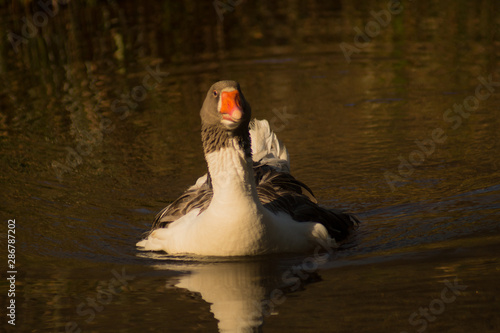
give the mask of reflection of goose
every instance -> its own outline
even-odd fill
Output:
[[[191,265],[179,265],[171,264],[154,266],[160,269],[187,270],[191,273],[181,276],[175,286],[200,294],[205,301],[211,304],[210,309],[218,321],[219,332],[255,332],[257,328],[261,327],[265,317],[286,299],[281,290],[287,290],[291,283],[296,284],[296,280],[290,278],[294,273],[287,274],[282,272],[286,269],[278,269],[276,263],[267,260],[210,263]],[[270,307],[271,298],[279,293],[279,296]]]
[[[245,332],[247,329],[260,326],[263,322],[260,308],[261,300],[265,298],[265,289],[259,282],[261,272],[258,265],[251,264],[225,263],[227,264],[207,265],[198,267],[191,272],[193,273],[182,277],[176,287],[188,289],[192,292],[200,293],[203,299],[207,302],[211,304],[210,308],[215,317],[219,322],[218,326],[221,332]]]
[[[319,207],[309,188],[289,174],[288,152],[270,129],[267,121],[254,121],[250,124],[251,110],[241,91],[238,83],[233,81],[219,81],[210,88],[201,110],[203,147],[208,166],[208,176],[202,177],[178,199],[159,213],[154,222],[149,236],[137,244],[147,250],[163,250],[169,253],[187,253],[222,256],[252,255],[281,252],[302,252],[312,250],[317,243],[330,243],[332,238],[338,240],[345,238],[357,222],[353,216],[334,210],[329,210]]]

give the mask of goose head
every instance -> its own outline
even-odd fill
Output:
[[[207,93],[206,97],[200,112],[202,123],[207,126],[214,126],[221,127],[229,132],[234,132],[240,129],[248,129],[248,125],[251,117],[251,109],[249,104],[245,99],[239,85],[236,81],[231,81],[227,80],[217,82],[211,86]]]

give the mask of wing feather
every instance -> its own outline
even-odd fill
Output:
[[[296,179],[288,173],[276,171],[274,168],[264,165],[258,165],[254,167],[256,176],[257,186],[257,190],[261,203],[268,209],[276,213],[283,212],[290,215],[295,221],[302,222],[317,222],[323,224],[326,228],[331,236],[337,240],[341,240],[348,236],[349,232],[358,225],[359,221],[354,215],[343,212],[339,210],[327,209],[318,205],[313,193],[308,186]]]

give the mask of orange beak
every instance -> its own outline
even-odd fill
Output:
[[[229,92],[222,92],[221,97],[221,105],[220,112],[225,120],[238,121],[242,118],[243,112],[241,107],[240,96],[238,90],[234,90]]]

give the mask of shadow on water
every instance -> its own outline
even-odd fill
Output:
[[[20,331],[80,332],[194,331],[213,332],[245,327],[275,332],[493,332],[500,331],[498,294],[500,227],[500,141],[499,86],[500,6],[499,2],[402,1],[403,8],[384,23],[388,1],[246,1],[219,8],[212,2],[164,1],[149,2],[72,0],[51,2],[0,1],[0,28],[5,38],[0,39],[0,206],[5,219],[16,219],[16,328]],[[200,143],[199,109],[208,87],[219,78],[239,81],[257,119],[267,118],[291,155],[292,173],[311,188],[323,206],[357,212],[362,222],[357,232],[331,258],[314,269],[307,256],[232,259],[204,262],[143,253],[134,248],[156,213],[207,171]],[[356,33],[379,25],[368,39]],[[2,330],[14,329],[3,320]]]

